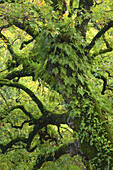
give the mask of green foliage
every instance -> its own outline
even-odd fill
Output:
[[[96,96],[96,100],[99,104],[99,108],[103,108],[104,112],[108,112],[112,111],[112,107],[110,103],[108,108],[108,101],[98,94],[95,90],[95,85],[91,81],[87,80],[92,77],[89,76],[86,80],[84,75],[88,73],[85,71],[90,69],[89,64],[84,54],[83,45],[83,40],[79,33],[71,26],[71,21],[64,24],[60,23],[54,23],[54,30],[50,25],[46,29],[46,33],[45,30],[41,34],[41,39],[38,37],[37,41],[33,50],[34,53],[37,57],[37,61],[41,63],[40,68],[42,69],[36,70],[36,78],[40,78],[38,76],[42,76],[44,79],[45,73],[47,77],[43,80],[49,79],[49,75],[43,71],[46,70],[46,64],[51,61],[54,66],[51,70],[52,74],[56,77],[60,77],[64,83],[64,86],[58,87],[59,91],[64,93],[67,97],[72,96],[73,102],[67,106],[72,108],[70,115],[74,118],[78,116],[82,116],[83,113],[86,116],[82,118],[79,132],[79,136],[82,142],[86,141],[90,143],[91,146],[94,145],[100,154],[98,155],[96,161],[94,158],[94,162],[96,162],[95,166],[99,165],[101,161],[105,160],[110,152],[111,146],[110,141],[107,142],[105,128],[101,125],[105,123],[102,121],[100,122],[98,115],[100,111],[96,107],[96,111],[94,106],[90,101],[85,99],[88,92],[88,88],[90,89],[90,93]],[[73,89],[72,86],[77,87],[78,96],[82,97],[83,102],[80,104],[79,108],[75,109],[79,103],[75,104],[76,98],[72,94]],[[87,81],[88,87],[85,87]],[[59,30],[56,33],[55,30]],[[37,52],[34,52],[36,48]]]
[[[113,64],[112,56],[113,52],[103,53],[104,48],[113,48],[112,33],[112,28],[105,33],[101,38],[96,41],[92,49],[88,51],[88,46],[95,36],[104,26],[107,23],[112,19],[111,15],[112,9],[112,3],[108,0],[99,5],[94,4],[90,12],[83,8],[87,5],[86,1],[81,1],[78,5],[78,1],[73,1],[77,8],[75,12],[69,7],[67,7],[67,11],[62,15],[63,11],[63,1],[27,1],[12,3],[6,3],[5,6],[7,10],[2,9],[0,14],[5,13],[7,19],[0,19],[0,25],[10,24],[15,26],[3,28],[1,32],[5,37],[1,36],[0,53],[3,59],[0,66],[1,72],[0,84],[1,88],[1,93],[0,104],[2,104],[2,108],[0,108],[0,123],[1,128],[0,133],[0,144],[6,144],[12,140],[19,137],[28,138],[39,124],[42,125],[40,121],[41,116],[45,116],[42,121],[43,123],[48,122],[48,118],[50,114],[54,115],[55,114],[60,115],[67,111],[73,120],[73,125],[72,129],[76,130],[77,135],[80,140],[81,148],[88,158],[93,168],[96,169],[100,167],[110,169],[112,165],[113,151],[113,136],[112,138],[113,126],[112,120],[113,118],[113,88],[112,83],[113,71],[112,62]],[[26,144],[21,141],[16,143],[7,151],[7,155],[0,158],[0,166],[3,169],[13,168],[14,169],[32,169],[38,154],[44,155],[46,159],[51,151],[54,159],[55,150],[64,144],[72,141],[76,138],[70,128],[57,122],[55,127],[49,124],[49,123],[38,131],[34,137],[30,147],[38,146],[34,152],[26,151]],[[79,169],[83,167],[80,162],[79,158],[75,157],[71,159],[68,155],[60,158],[56,161],[51,163],[47,163],[42,166],[42,169]],[[15,89],[12,87],[2,86],[5,85],[14,84],[15,80],[15,73],[20,79],[20,83],[24,85],[24,91],[21,90],[20,86],[16,86],[20,89]],[[41,106],[45,106],[47,116],[36,106],[38,105],[33,98],[34,96],[43,103]],[[8,108],[15,108],[18,104],[22,104],[26,108],[28,115],[20,109],[11,110]],[[22,43],[31,39],[32,36],[35,40],[28,45],[26,45],[24,49],[20,50],[21,44]],[[46,131],[46,127],[48,133],[44,137],[41,145],[40,138],[40,133],[44,134]],[[15,126],[21,126],[25,120],[28,122],[23,125],[22,129],[12,127]],[[25,75],[32,76],[35,82],[30,78],[21,78]],[[27,87],[29,87],[33,96],[30,98]],[[108,81],[104,90],[104,95],[102,92],[104,86],[105,80]],[[85,20],[89,22],[89,25],[84,25]],[[9,75],[8,79],[14,79],[10,81],[4,79]],[[53,140],[46,140],[49,135]],[[86,37],[82,36],[84,31],[86,33]],[[31,120],[29,114],[31,114],[33,118]],[[16,145],[17,145],[21,148],[17,149]],[[78,8],[79,4],[82,9]],[[9,41],[5,42],[7,38]],[[74,161],[78,158],[77,162]],[[92,5],[92,0],[90,4]]]
[[[75,156],[72,158],[71,159],[69,155],[67,156],[61,156],[59,160],[56,161],[51,163],[52,162],[45,163],[42,167],[41,169],[49,170],[48,169],[52,170],[54,168],[56,170],[61,170],[59,169],[65,170],[66,169],[73,170],[77,169],[75,170],[82,170],[80,169],[85,168],[83,164],[81,162],[81,158],[77,156]]]

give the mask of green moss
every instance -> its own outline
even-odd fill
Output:
[[[88,145],[90,144],[86,142],[81,143],[81,146],[80,146],[83,153],[85,153],[85,155],[87,155],[88,160],[89,160],[93,159],[96,155],[97,154],[97,150],[94,145],[92,146]]]

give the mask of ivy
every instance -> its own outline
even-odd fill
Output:
[[[89,45],[82,34],[84,32],[86,32],[83,21],[89,19],[91,15],[87,9],[77,10],[77,20],[75,16],[69,17],[62,16],[62,18],[59,18],[59,14],[62,13],[62,1],[60,6],[60,1],[55,5],[53,1],[54,7],[54,11],[50,4],[45,7],[45,2],[39,1],[37,6],[32,5],[30,13],[30,18],[27,14],[28,20],[27,26],[24,22],[25,26],[25,32],[29,28],[33,30],[32,36],[35,40],[34,47],[27,57],[27,55],[17,56],[8,63],[7,68],[12,72],[12,65],[17,66],[16,64],[18,63],[25,69],[29,68],[29,72],[33,71],[33,75],[35,72],[35,80],[40,79],[46,83],[44,84],[49,84],[50,88],[54,89],[63,96],[65,102],[65,106],[74,123],[73,123],[78,134],[80,141],[81,146],[87,142],[91,148],[97,148],[94,150],[97,150],[95,158],[91,160],[95,167],[99,167],[102,163],[107,162],[109,168],[110,164],[110,157],[112,153],[112,138],[105,120],[107,115],[111,110],[112,113],[112,106],[106,102],[108,102],[107,98],[103,96],[99,92],[101,86],[95,87],[99,84],[95,78],[101,76],[101,72],[105,73],[108,69],[107,63],[100,69],[99,62],[101,61],[96,61],[93,63],[93,56],[97,55],[96,54],[89,56],[89,52],[95,44],[98,45],[100,44],[94,39],[102,37],[97,34],[94,38]],[[107,28],[109,24],[113,25],[111,20],[100,32],[100,33]],[[84,6],[86,2],[80,1],[79,5],[85,8]],[[15,12],[15,16],[17,20],[18,13]],[[91,14],[95,17],[98,16],[95,14]],[[39,15],[36,19],[37,12]],[[39,7],[42,3],[43,7]],[[33,14],[33,18],[31,18],[31,14]],[[16,6],[12,5],[13,9]],[[23,15],[19,18],[22,19]],[[9,50],[13,53],[12,49]],[[92,21],[94,22],[96,18]],[[34,20],[32,23],[32,19]],[[11,56],[15,56],[14,54]],[[102,59],[100,56],[100,60]],[[78,122],[75,120],[79,120]],[[25,14],[26,17],[26,11]]]

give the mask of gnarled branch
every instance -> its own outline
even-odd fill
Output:
[[[46,114],[47,112],[47,111],[42,103],[30,89],[23,85],[19,83],[9,81],[5,79],[1,79],[0,81],[0,85],[3,86],[4,85],[12,87],[15,87],[21,89],[27,93],[37,105],[39,108],[42,114]]]
[[[54,125],[58,126],[56,125],[63,124],[67,124],[67,122],[68,114],[64,113],[65,114],[55,114],[49,113],[51,114],[45,115],[47,116],[43,115],[36,121],[36,125],[35,125],[33,130],[29,135],[28,139],[27,148],[29,150],[31,143],[33,139],[36,135],[41,128],[42,130],[42,128],[47,126],[49,124]]]

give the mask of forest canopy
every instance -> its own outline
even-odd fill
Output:
[[[10,169],[53,169],[62,168],[73,169],[112,169],[113,165],[113,17],[113,3],[109,0],[101,0],[99,1],[93,0],[6,0],[0,0],[0,107],[0,167],[5,170]]]

